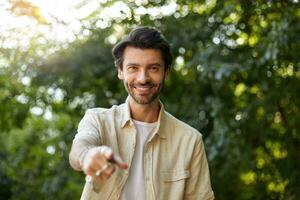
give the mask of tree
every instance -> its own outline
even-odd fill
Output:
[[[2,147],[0,169],[1,185],[6,189],[0,192],[4,199],[53,198],[60,199],[79,198],[83,183],[83,175],[72,171],[68,165],[68,152],[75,133],[77,124],[87,108],[96,106],[107,107],[122,102],[126,96],[122,85],[117,79],[110,51],[115,42],[124,36],[133,26],[140,24],[158,27],[171,43],[175,60],[170,76],[167,81],[161,98],[170,112],[200,130],[204,136],[211,172],[213,187],[217,199],[298,199],[300,195],[298,189],[300,177],[299,171],[300,163],[298,148],[300,139],[298,122],[299,118],[300,64],[298,51],[300,44],[299,3],[295,1],[187,1],[163,1],[136,2],[128,1],[108,1],[104,3],[80,21],[82,26],[74,41],[66,45],[53,41],[43,44],[36,42],[47,36],[41,34],[31,38],[30,46],[25,52],[17,48],[5,48],[3,44],[8,37],[0,36],[2,58],[0,66],[1,113],[0,122]],[[39,14],[36,26],[56,26],[47,22]],[[107,18],[108,10],[113,7],[116,14],[111,18]],[[60,49],[51,53],[46,50],[51,48]],[[39,57],[39,51],[48,56]],[[91,2],[86,0],[82,6]],[[25,84],[27,79],[31,80],[29,84]],[[32,19],[36,15],[28,14]]]

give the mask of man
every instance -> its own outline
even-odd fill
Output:
[[[87,176],[87,180],[82,194],[81,199],[100,200],[112,199],[131,200],[179,200],[183,199],[204,200],[215,199],[210,183],[209,170],[201,134],[190,126],[180,121],[164,110],[164,106],[158,99],[171,66],[172,58],[169,45],[159,31],[153,28],[139,26],[113,48],[113,54],[118,70],[118,78],[123,80],[124,86],[129,95],[125,103],[108,109],[96,108],[88,110],[78,126],[78,132],[75,137],[69,157],[71,166],[76,170],[82,170]]]

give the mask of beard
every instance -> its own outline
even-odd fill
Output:
[[[124,84],[124,86],[127,92],[133,99],[136,103],[141,104],[151,104],[159,95],[162,90],[164,85],[164,81],[162,81],[162,82],[158,84],[154,84],[150,82],[147,82],[144,84],[135,83],[129,84],[125,82],[123,82]],[[152,91],[154,87],[155,89],[155,91],[148,93],[150,94],[144,95],[136,94],[135,89],[137,87],[146,87],[151,88]]]

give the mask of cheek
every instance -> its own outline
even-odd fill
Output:
[[[132,76],[124,76],[123,79],[124,82],[128,84],[132,83],[134,79]]]
[[[156,83],[163,83],[165,79],[165,77],[166,76],[163,75],[159,76],[152,80],[155,80]]]

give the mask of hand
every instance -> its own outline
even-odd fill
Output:
[[[83,159],[82,168],[85,174],[88,175],[89,179],[107,179],[114,173],[115,169],[115,165],[117,165],[122,169],[127,169],[128,167],[126,163],[118,156],[113,154],[113,152],[111,148],[106,146],[99,146],[101,147],[96,147],[89,150]]]

